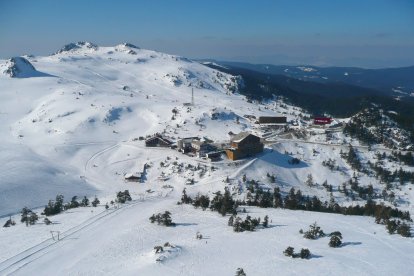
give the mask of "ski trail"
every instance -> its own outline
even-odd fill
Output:
[[[50,238],[30,248],[25,250],[14,256],[0,263],[0,275],[9,275],[15,273],[20,269],[35,261],[50,252],[54,249],[59,247],[62,242],[70,242],[69,238],[91,227],[96,225],[102,221],[110,218],[128,209],[140,204],[145,201],[152,200],[150,201],[168,197],[171,191],[168,191],[165,195],[161,194],[147,197],[141,200],[134,200],[130,203],[127,203],[111,210],[105,210],[93,217],[76,226],[73,227],[60,234],[60,240],[54,240]]]

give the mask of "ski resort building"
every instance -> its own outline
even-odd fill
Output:
[[[207,153],[218,150],[217,149],[217,148],[211,144],[204,141],[193,141],[191,144],[193,151],[196,153],[197,157],[205,157]]]
[[[186,137],[188,138],[183,138],[178,140],[177,143],[177,150],[183,153],[186,153],[191,151],[192,149],[192,142],[200,140],[200,138],[196,137]]]
[[[226,149],[226,154],[228,158],[232,160],[236,160],[244,158],[250,156],[252,156],[263,151],[264,146],[259,137],[247,132],[242,132],[233,136],[230,141],[230,148]]]
[[[285,125],[287,122],[287,117],[269,116],[261,116],[258,121],[260,125],[261,124],[280,124]]]
[[[169,147],[174,143],[168,139],[160,134],[157,133],[151,137],[146,139],[145,142],[146,147]]]
[[[218,151],[214,152],[210,152],[205,154],[206,159],[211,162],[215,162],[221,160],[221,157],[223,153],[223,151]]]
[[[328,117],[315,117],[314,120],[314,124],[317,125],[325,125],[330,124],[333,120],[332,118]]]

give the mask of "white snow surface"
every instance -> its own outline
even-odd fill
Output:
[[[127,43],[111,47],[103,47],[87,42],[69,44],[51,56],[25,57],[41,75],[25,74],[25,78],[11,78],[6,74],[0,74],[0,206],[0,224],[4,224],[11,214],[18,225],[0,230],[0,275],[234,275],[237,267],[243,267],[248,275],[290,275],[295,274],[336,275],[412,275],[414,271],[414,239],[387,234],[384,226],[375,224],[373,218],[273,209],[246,208],[252,217],[269,215],[272,227],[251,232],[235,233],[227,225],[228,218],[212,212],[197,210],[190,206],[176,205],[185,186],[189,195],[223,191],[226,177],[230,177],[230,188],[239,197],[245,196],[245,187],[241,182],[242,175],[259,180],[262,186],[272,189],[278,185],[284,194],[292,187],[300,188],[305,195],[315,195],[329,202],[330,194],[320,186],[312,188],[303,185],[309,172],[320,185],[325,180],[336,188],[353,175],[353,170],[340,157],[340,150],[347,151],[347,146],[326,143],[326,136],[321,129],[312,129],[314,135],[306,141],[275,138],[275,143],[267,145],[264,152],[256,157],[235,162],[225,159],[215,163],[187,156],[168,148],[148,148],[136,138],[160,132],[173,139],[196,136],[220,142],[229,141],[228,132],[249,131],[272,139],[273,135],[242,116],[285,116],[302,124],[298,116],[303,111],[278,101],[261,104],[249,102],[237,92],[240,79],[182,57],[142,49]],[[44,205],[58,194],[63,194],[66,202],[73,196],[99,196],[101,206],[72,209],[51,217],[52,225],[37,224],[28,228],[20,223],[19,211],[26,205],[40,214]],[[327,232],[342,231],[345,246],[335,249],[328,247],[329,238],[312,241],[305,239],[297,232],[315,221]],[[399,208],[412,212],[413,190],[407,185],[395,191]],[[148,223],[149,215],[170,210],[177,227],[165,227]],[[105,210],[104,204],[113,200],[116,192],[127,189],[131,192],[133,202]],[[285,258],[282,251],[292,245],[296,251],[308,247],[314,256],[309,260]],[[124,175],[133,172],[142,172],[144,164],[148,165],[143,183],[125,182]],[[160,263],[152,247],[169,242],[175,246],[164,253]],[[383,185],[373,177],[360,176],[361,185],[372,184],[379,192]],[[364,161],[374,159],[374,154],[356,142],[358,153]],[[352,202],[334,189],[333,196],[338,203],[349,205],[363,202]],[[335,159],[340,171],[331,171],[320,164],[329,158]],[[62,239],[58,242],[51,239],[51,230],[60,231]],[[333,141],[349,141],[341,133],[334,133]],[[293,157],[298,157],[302,163],[292,166],[287,163]],[[275,174],[277,183],[270,183],[266,173]],[[410,169],[400,164],[390,163],[388,167]],[[7,68],[9,61],[0,61],[0,69]],[[205,237],[201,241],[194,238],[198,231]],[[194,179],[194,185],[184,185],[189,178]],[[194,93],[194,106],[190,104],[192,89]],[[199,169],[189,169],[189,164]]]

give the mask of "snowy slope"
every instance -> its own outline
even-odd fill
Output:
[[[273,221],[273,227],[252,233],[234,233],[226,226],[227,220],[212,212],[195,211],[191,206],[176,206],[184,186],[191,196],[201,193],[211,194],[225,187],[224,180],[229,176],[231,190],[242,200],[246,195],[246,186],[241,181],[243,174],[270,189],[278,186],[285,195],[292,187],[301,189],[304,195],[316,195],[327,202],[332,197],[342,205],[364,204],[361,199],[351,200],[338,191],[338,187],[353,176],[355,171],[342,159],[340,151],[347,152],[349,142],[355,146],[363,162],[375,159],[375,153],[336,130],[329,141],[324,129],[312,127],[302,116],[307,112],[278,100],[263,103],[251,102],[237,92],[243,82],[239,77],[226,74],[185,58],[143,49],[127,43],[104,48],[88,42],[70,43],[51,56],[39,57],[27,56],[18,70],[22,77],[12,77],[8,72],[11,61],[0,61],[0,161],[3,165],[0,170],[0,223],[5,224],[6,216],[16,214],[25,206],[38,209],[59,194],[63,194],[66,202],[73,196],[98,196],[103,204],[112,201],[117,191],[129,189],[134,202],[116,210],[112,205],[110,210],[83,208],[69,211],[51,218],[57,223],[50,226],[39,224],[27,228],[22,224],[0,231],[0,243],[8,246],[0,255],[0,274],[13,272],[22,275],[35,271],[40,275],[61,274],[114,274],[164,275],[168,272],[174,275],[232,275],[238,267],[243,267],[249,275],[298,274],[302,273],[347,275],[351,273],[389,275],[393,268],[413,263],[412,254],[405,256],[400,252],[412,252],[412,240],[386,234],[383,226],[375,224],[371,218],[266,209],[249,209],[251,216],[269,215]],[[213,163],[166,148],[148,148],[137,138],[162,132],[175,142],[178,138],[197,136],[223,143],[228,141],[230,132],[248,131],[267,137],[265,152],[256,156],[235,162],[226,159]],[[311,242],[302,238],[297,231],[317,220],[328,231],[342,231],[348,245],[337,250],[328,248],[327,240]],[[261,128],[245,115],[282,115],[299,123],[288,133],[281,135],[268,129]],[[409,184],[394,188],[398,208],[412,212],[414,193]],[[152,213],[171,210],[178,227],[165,229],[149,224],[148,218]],[[287,259],[281,252],[289,245],[296,247],[309,247],[316,257],[308,261]],[[156,263],[152,247],[167,241],[176,244],[177,248],[166,253],[166,263]],[[361,186],[373,185],[377,194],[385,187],[372,175],[360,174],[359,179]],[[123,175],[142,171],[144,164],[148,164],[144,183],[126,183]],[[52,229],[63,233],[66,238],[56,244],[49,238]],[[413,168],[396,162],[384,161],[389,168],[411,170]],[[320,162],[333,158],[340,170],[330,170]],[[315,187],[305,186],[305,180],[310,173],[314,176]],[[209,238],[200,242],[194,239],[196,231],[200,231]],[[332,195],[320,185],[325,181],[333,185]],[[288,164],[294,156],[302,161],[295,165]],[[276,183],[269,182],[268,173],[276,178]],[[411,275],[413,270],[399,271],[403,275]],[[194,179],[194,186],[185,184],[188,179]],[[378,145],[375,150],[391,152]],[[194,105],[189,104],[194,91]],[[391,257],[400,253],[401,259]]]
[[[40,57],[14,58],[20,76],[26,78],[11,78],[7,71],[12,61],[2,61],[1,65],[5,73],[0,76],[1,101],[0,114],[2,120],[1,137],[5,148],[15,148],[14,144],[23,144],[22,148],[28,147],[32,152],[23,158],[36,162],[36,158],[41,158],[45,162],[56,163],[67,167],[75,179],[82,176],[88,158],[105,147],[122,141],[163,131],[171,126],[171,110],[175,107],[187,113],[182,104],[191,101],[191,87],[195,90],[195,97],[199,107],[192,113],[179,115],[175,123],[183,124],[189,122],[190,129],[182,129],[183,135],[200,127],[191,125],[211,107],[209,103],[211,96],[222,98],[222,106],[234,100],[229,94],[237,89],[237,78],[214,71],[200,64],[184,58],[141,49],[130,44],[123,44],[112,47],[98,47],[90,43],[73,43],[64,47],[52,56]],[[20,186],[22,182],[32,183],[32,187],[39,196],[28,202],[26,197],[10,198],[15,204],[15,212],[25,205],[36,206],[44,204],[50,197],[50,193],[42,194],[41,182],[50,183],[54,177],[54,182],[63,182],[54,174],[38,172],[38,177],[32,177],[24,171],[25,163],[14,167],[23,167],[19,178],[6,175],[7,167],[2,175],[8,178],[7,182],[2,182],[2,191]],[[72,194],[91,194],[89,184],[84,183],[84,189],[78,189],[78,185],[71,185]],[[11,154],[4,152],[1,158],[6,162]],[[3,215],[9,212],[5,204],[0,210]],[[45,73],[40,77],[34,73],[37,69]],[[236,126],[232,131],[240,131]],[[73,167],[77,168],[77,172],[72,171]],[[58,193],[59,189],[50,192]],[[15,156],[19,156],[18,149]]]
[[[248,275],[290,275],[294,274],[323,275],[393,275],[413,275],[414,261],[412,254],[413,242],[399,236],[387,234],[383,227],[364,217],[357,217],[287,210],[248,208],[249,214],[255,217],[269,215],[271,227],[253,232],[234,233],[227,225],[228,218],[212,212],[197,210],[190,206],[177,206],[172,199],[150,198],[134,202],[89,225],[81,224],[84,228],[74,231],[68,230],[62,233],[63,239],[57,242],[51,240],[35,249],[40,251],[14,265],[8,266],[17,260],[13,258],[0,265],[1,274],[26,275],[34,272],[38,275],[110,275],[114,273],[121,275],[233,275],[238,267],[242,267]],[[325,232],[340,231],[343,236],[344,247],[331,249],[328,245],[329,238],[321,238],[314,241],[305,239],[297,232],[301,229],[306,230],[315,220]],[[9,242],[13,242],[15,247],[22,246],[21,237],[37,233],[50,240],[50,233],[40,229],[60,229],[55,226],[52,228],[40,225],[28,227],[21,225],[6,230],[9,234]],[[169,209],[177,226],[169,228],[149,223],[148,218],[152,213]],[[302,248],[309,248],[314,257],[308,260],[286,258],[282,252],[289,246],[293,246],[297,252]],[[155,255],[153,247],[167,242],[176,246],[175,250]],[[58,221],[72,221],[71,213],[54,217]],[[195,237],[198,231],[205,237],[199,241]],[[162,262],[155,261],[161,256],[165,257]],[[87,214],[91,208],[87,208],[83,213]],[[77,214],[85,220],[85,215]],[[0,242],[6,242],[0,238]]]

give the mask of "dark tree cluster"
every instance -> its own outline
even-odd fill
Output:
[[[151,223],[157,222],[158,225],[171,226],[175,226],[175,224],[176,223],[172,222],[171,214],[169,211],[165,211],[164,213],[153,214],[149,219]]]
[[[347,195],[349,194],[347,190],[346,189],[347,184],[350,186],[351,190],[358,194],[358,196],[362,199],[367,200],[368,198],[370,199],[379,198],[379,195],[374,194],[374,189],[372,185],[370,183],[367,187],[359,186],[359,182],[357,177],[354,175],[355,176],[345,183],[343,183],[343,188],[344,186],[343,192]],[[351,197],[354,201],[355,198],[353,193],[351,191]]]
[[[328,192],[332,193],[333,189],[333,187],[330,183],[329,185],[326,179],[322,184],[322,185],[326,190]]]
[[[389,234],[394,234],[396,233],[404,237],[411,237],[411,230],[410,225],[406,223],[403,221],[392,219],[386,219],[381,221],[382,224],[385,224],[387,230]]]
[[[131,201],[132,199],[130,195],[129,190],[124,190],[126,191],[119,191],[116,196],[116,201],[119,203],[123,204],[127,202],[127,201]]]
[[[327,200],[323,202],[316,196],[304,196],[299,188],[297,191],[293,187],[284,198],[277,186],[273,192],[267,191],[260,189],[255,189],[255,194],[248,192],[245,201],[234,200],[226,187],[224,194],[216,191],[214,199],[210,201],[210,209],[218,212],[223,215],[230,214],[236,215],[238,206],[246,205],[267,208],[271,207],[276,208],[284,208],[292,210],[301,210],[331,213],[336,213],[346,215],[368,216],[375,217],[377,223],[385,224],[385,221],[393,218],[412,222],[409,211],[404,211],[381,204],[377,204],[374,200],[368,197],[365,205],[345,206],[341,206],[335,202],[333,196],[328,204]],[[183,196],[188,204],[194,201],[183,192]],[[369,190],[366,194],[372,194]],[[348,191],[345,186],[344,189]],[[185,203],[183,200],[181,203]]]
[[[50,199],[47,205],[46,205],[44,210],[42,213],[42,215],[50,216],[58,214],[65,210],[81,207],[86,207],[90,205],[89,200],[85,195],[79,202],[77,196],[73,196],[70,202],[65,203],[64,205],[64,196],[62,195],[57,195],[55,201],[51,200]],[[96,196],[92,204],[95,208],[99,203],[99,200]]]
[[[233,199],[227,187],[226,187],[223,195],[220,191],[216,192],[214,197],[210,200],[208,196],[200,194],[197,194],[194,199],[187,195],[185,187],[182,193],[181,201],[176,204],[192,204],[196,208],[200,207],[204,210],[210,207],[210,210],[219,212],[220,214],[224,216],[227,214],[236,214],[237,207],[236,203]]]
[[[393,151],[392,154],[393,157],[400,162],[401,162],[408,166],[414,166],[414,157],[412,153],[413,152],[407,152],[406,154],[402,154],[400,151],[398,152]]]
[[[398,170],[394,170],[393,172],[381,166],[381,162],[371,163],[369,160],[367,164],[371,167],[370,168],[375,172],[375,176],[382,182],[388,185],[398,180],[401,185],[408,182],[414,183],[414,172],[406,171],[405,171],[401,168]]]
[[[38,218],[38,215],[30,209],[26,207],[24,207],[21,212],[21,222],[26,224],[26,226],[33,225],[37,222]]]
[[[330,159],[322,161],[322,165],[329,168],[331,171],[338,170],[339,170],[339,166],[336,164],[336,160],[334,159],[328,158]]]
[[[192,203],[195,208],[201,207],[203,211],[207,209],[208,208],[210,204],[210,200],[208,196],[203,195],[199,194],[197,194]]]
[[[55,215],[60,213],[64,210],[64,206],[63,202],[64,198],[63,195],[57,195],[55,201],[51,200],[50,199],[42,214],[48,216]]]
[[[380,121],[381,117],[380,113],[375,112],[363,119],[367,120],[360,119],[362,118],[355,117],[349,122],[345,126],[343,132],[348,135],[355,138],[368,145],[382,143],[382,138],[375,135],[366,127],[369,126],[376,125],[377,122]]]
[[[260,217],[258,218],[252,218],[248,215],[244,220],[241,218],[237,216],[231,216],[228,221],[228,225],[233,227],[233,231],[235,232],[254,231],[255,231],[256,227],[259,226],[260,222]]]
[[[93,207],[97,207],[98,204],[100,204],[100,200],[95,196],[94,200],[92,201],[92,205]]]
[[[363,167],[362,168],[362,164],[355,149],[354,149],[351,145],[347,154],[343,154],[342,152],[343,159],[344,157],[346,161],[354,170],[358,171],[362,171]]]
[[[211,201],[210,204],[210,208],[212,211],[216,211],[220,213],[223,217],[227,214],[236,214],[237,212],[237,206],[238,206],[234,200],[233,199],[228,188],[226,187],[223,194],[219,191],[215,193],[215,195]]]
[[[307,239],[315,240],[326,236],[330,237],[329,246],[332,247],[340,247],[342,244],[342,236],[341,232],[337,231],[335,231],[329,234],[325,234],[321,228],[322,227],[318,226],[316,222],[309,226],[309,230],[305,232],[304,233],[302,229],[298,232],[304,235],[302,236]]]
[[[283,251],[284,255],[290,257],[295,258],[308,259],[311,257],[311,253],[310,250],[306,248],[302,248],[299,254],[294,252],[294,248],[289,246]]]
[[[257,189],[255,193],[248,192],[246,196],[246,204],[250,206],[258,206],[262,208],[268,208],[273,207],[273,197],[271,192],[267,190],[268,191],[264,191],[261,189]]]
[[[401,126],[393,121],[387,116],[385,116],[382,110],[378,108],[367,108],[351,119],[345,126],[343,132],[369,145],[382,143],[389,148],[396,148],[398,144],[394,141],[397,140],[400,147],[409,146],[412,142],[412,134],[405,135],[400,133],[396,135],[393,130],[397,129]],[[401,120],[403,116],[398,115],[396,119]],[[412,124],[409,128],[413,129]]]

